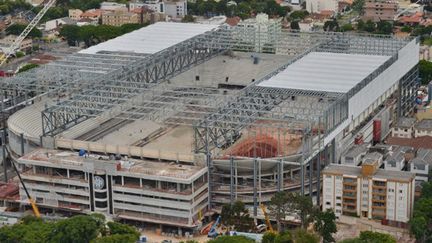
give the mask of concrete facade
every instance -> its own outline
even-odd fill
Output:
[[[56,208],[85,213],[99,212],[114,218],[124,219],[176,226],[182,228],[191,228],[195,227],[200,215],[206,212],[208,199],[207,168],[185,165],[180,165],[134,160],[111,160],[105,157],[95,156],[79,157],[78,153],[53,150],[40,149],[34,151],[19,159],[18,162],[22,170],[22,177],[30,193],[34,198],[39,207]],[[22,187],[20,187],[21,202],[25,204],[28,202]]]

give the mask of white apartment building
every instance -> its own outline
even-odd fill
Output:
[[[324,10],[329,11],[333,11],[334,13],[338,12],[338,0],[306,0],[306,10],[310,13],[319,13]]]
[[[414,135],[417,139],[417,137],[428,136],[432,136],[432,120],[426,119],[423,120],[414,125]]]
[[[187,15],[187,1],[185,0],[163,0],[165,11],[164,13],[169,17],[176,19],[180,19]]]
[[[415,175],[409,172],[389,171],[379,169],[376,163],[365,163],[360,167],[331,164],[323,170],[323,210],[333,209],[337,217],[342,215],[355,216],[370,219],[381,220],[385,224],[402,227],[406,227],[406,224],[412,216],[415,190]]]
[[[408,118],[402,117],[398,119],[397,125],[393,127],[391,131],[391,135],[392,137],[407,138],[412,138],[413,136],[413,131],[416,120],[415,118]]]
[[[164,2],[161,0],[149,0],[145,1],[141,0],[137,0],[129,3],[129,9],[131,10],[144,7],[149,9],[158,13],[164,13],[165,11]]]
[[[100,212],[114,218],[175,226],[181,229],[188,229],[195,228],[200,216],[205,213],[208,205],[208,195],[207,168],[196,166],[138,160],[114,160],[99,156],[79,156],[78,152],[38,149],[20,158],[18,162],[22,171],[21,175],[30,193],[40,208],[54,208],[84,213]],[[27,197],[21,186],[20,191],[20,199],[23,204],[28,204]]]
[[[278,34],[280,33],[282,28],[281,23],[281,19],[269,19],[268,14],[260,13],[254,18],[244,20],[239,22],[237,26],[235,35],[239,42],[250,43],[250,49],[246,51],[262,52],[266,52],[273,53],[277,52],[275,45]]]

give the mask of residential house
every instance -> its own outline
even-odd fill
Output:
[[[412,138],[413,136],[413,130],[416,120],[417,119],[413,118],[400,117],[397,122],[396,126],[393,127],[391,133],[392,137],[407,138]]]
[[[68,11],[68,15],[72,20],[76,20],[77,21],[81,19],[81,15],[83,14],[83,11],[79,9],[69,9]]]
[[[417,137],[428,136],[432,136],[432,120],[428,119],[423,119],[425,120],[420,121],[414,125],[414,135],[417,139]]]

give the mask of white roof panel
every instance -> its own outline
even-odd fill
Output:
[[[107,41],[80,51],[80,53],[89,54],[95,54],[100,51],[123,52],[130,52],[146,54],[153,54],[188,39],[211,30],[218,27],[218,25],[185,23],[162,22],[159,22]]]
[[[278,88],[318,91],[346,93],[365,78],[382,64],[390,58],[390,56],[382,56],[338,53],[318,52],[311,52],[302,58],[291,64],[286,69],[269,79],[258,84],[258,86]]]

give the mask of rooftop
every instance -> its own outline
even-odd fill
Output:
[[[363,164],[370,164],[374,163],[379,160],[383,158],[383,155],[381,153],[377,152],[370,152],[372,153],[368,153],[364,156],[363,160]]]
[[[343,93],[347,92],[364,79],[390,58],[390,56],[369,55],[351,54],[322,52],[312,52],[290,65],[283,71],[269,79],[257,85],[265,87],[281,88],[303,90],[321,91]]]
[[[155,162],[147,160],[127,159],[123,158],[123,160],[112,160],[107,156],[91,154],[86,158],[78,155],[78,152],[44,149],[37,149],[20,158],[20,160],[35,161],[47,162],[53,164],[53,167],[60,167],[68,165],[78,166],[82,166],[86,163],[99,162],[103,161],[120,163],[122,165],[120,171],[124,172],[128,172],[136,174],[142,174],[160,177],[166,177],[178,179],[188,179],[203,170],[203,167],[198,166],[178,164],[171,162],[172,163],[164,162]]]
[[[367,145],[365,144],[361,144],[363,145],[355,145],[349,148],[345,155],[343,156],[354,157],[355,157],[361,154],[365,154],[367,151]]]
[[[211,30],[217,28],[219,25],[199,24],[178,23],[168,22],[159,22],[132,32],[91,47],[81,51],[79,53],[91,54],[95,54],[101,51],[122,52],[129,52],[147,54],[153,54],[193,37]]]
[[[415,174],[409,172],[395,171],[389,171],[382,169],[378,169],[374,175],[373,176],[374,179],[383,179],[393,181],[399,181],[410,182],[415,179]],[[339,165],[335,164],[329,164],[323,171],[324,174],[346,175],[351,176],[361,176],[362,174],[362,167],[352,166]]]
[[[420,129],[427,130],[431,130],[432,128],[432,120],[426,119],[425,119],[421,121],[416,124],[415,123],[415,128]]]
[[[397,125],[398,127],[405,128],[410,128],[415,124],[416,120],[415,118],[400,117],[398,120]]]

